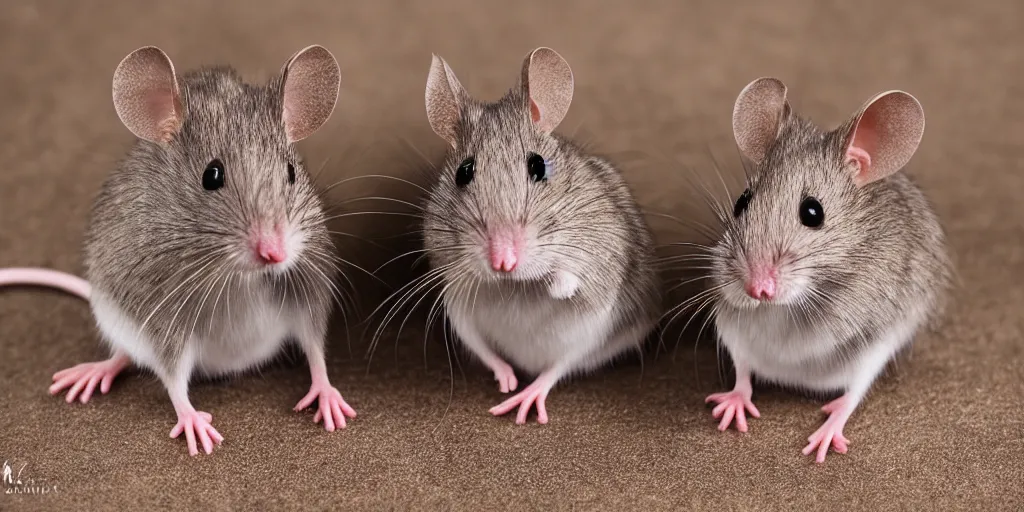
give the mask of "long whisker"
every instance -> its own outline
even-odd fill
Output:
[[[409,217],[418,219],[422,219],[421,215],[403,212],[393,212],[371,211],[359,211],[357,212],[349,212],[341,214],[333,215],[327,217],[322,221],[327,222],[341,218],[358,215],[384,215]]]
[[[427,249],[418,249],[406,252],[389,260],[374,270],[375,274],[388,265],[402,258],[415,254],[434,252],[438,252],[453,251],[461,249],[469,249],[475,247],[468,244],[460,244],[458,245],[454,245],[443,247]]]
[[[171,298],[178,290],[187,285],[207,268],[217,261],[216,255],[212,254],[200,259],[196,263],[190,264],[187,268],[198,265],[205,262],[201,267],[196,270],[187,278],[182,281],[173,289],[155,306],[153,310],[139,326],[138,333],[140,335],[144,332],[147,324],[167,300]],[[182,271],[180,270],[173,275],[179,274]]]
[[[386,326],[398,313],[410,299],[421,291],[444,279],[444,272],[456,264],[452,263],[432,270],[401,287],[384,300],[371,314],[368,318],[375,316],[380,310],[397,297],[373,335],[368,352],[371,362],[373,353]]]

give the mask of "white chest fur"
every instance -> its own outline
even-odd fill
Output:
[[[531,373],[539,373],[558,365],[570,365],[564,371],[585,370],[601,364],[611,356],[606,348],[615,320],[612,305],[593,310],[579,311],[571,300],[554,299],[544,293],[516,293],[509,288],[503,289],[482,285],[473,303],[460,297],[446,298],[446,308],[457,333],[467,328],[477,331],[485,342],[515,365]]]
[[[797,321],[783,308],[760,308],[741,312],[732,311],[717,315],[715,321],[720,338],[734,359],[744,362],[755,376],[768,381],[820,391],[845,390],[859,378],[865,367],[882,367],[904,345],[909,342],[924,318],[924,310],[915,310],[906,318],[874,339],[859,341],[859,350],[841,350],[840,344],[850,341],[839,339],[828,329],[820,325],[809,325]]]
[[[744,361],[758,378],[774,382],[825,391],[845,388],[849,379],[849,371],[835,357],[838,345],[842,342],[826,329],[805,325],[795,321],[784,308],[760,308],[738,314],[721,314],[716,317],[716,325],[721,341],[729,351],[732,357]]]
[[[216,376],[244,371],[264,363],[277,354],[289,336],[298,331],[294,323],[309,317],[302,312],[292,311],[286,306],[269,300],[269,294],[252,294],[242,308],[237,302],[230,309],[222,303],[211,326],[206,337],[193,336],[189,343],[194,355],[196,371],[209,376]],[[139,365],[157,370],[160,364],[155,349],[164,340],[147,338],[140,330],[139,322],[129,316],[116,304],[111,301],[100,291],[95,290],[90,301],[97,324],[103,336],[113,347],[123,350]]]

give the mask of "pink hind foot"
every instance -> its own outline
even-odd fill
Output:
[[[184,432],[186,438],[189,454],[193,456],[198,454],[197,443],[198,438],[206,454],[211,454],[215,443],[219,445],[223,442],[223,438],[211,424],[212,417],[209,413],[192,410],[178,413],[178,421],[170,433],[170,438],[176,438]]]
[[[130,359],[125,355],[119,353],[107,360],[96,362],[83,363],[56,373],[52,376],[53,383],[49,388],[49,394],[54,395],[65,389],[71,387],[66,396],[66,403],[72,403],[78,397],[81,403],[87,403],[98,385],[101,393],[105,394],[109,392],[114,378],[130,364]]]
[[[748,426],[746,416],[748,412],[752,418],[760,418],[760,413],[751,400],[751,393],[738,390],[728,392],[711,394],[705,399],[705,403],[717,403],[712,412],[713,417],[721,420],[717,428],[721,431],[726,431],[735,418],[736,427],[739,432],[748,432]]]
[[[838,453],[843,454],[847,453],[850,441],[843,435],[843,429],[850,414],[842,409],[845,404],[845,397],[841,397],[822,407],[823,412],[829,413],[829,417],[819,429],[808,438],[809,443],[802,451],[803,455],[808,455],[817,450],[815,462],[824,463],[830,445]]]
[[[548,420],[545,404],[546,399],[550,390],[554,384],[554,379],[545,374],[541,374],[534,382],[517,394],[489,410],[495,416],[503,415],[518,407],[515,423],[520,425],[524,424],[531,408],[536,405],[538,416],[537,420],[539,424],[546,424]]]
[[[313,420],[318,423],[322,420],[327,431],[332,432],[337,428],[346,428],[346,418],[356,418],[356,411],[346,403],[339,391],[331,385],[326,377],[315,379],[308,393],[298,403],[294,408],[296,412],[306,409],[316,400],[318,404]]]

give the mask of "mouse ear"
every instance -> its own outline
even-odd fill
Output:
[[[450,67],[441,57],[432,54],[432,61],[426,85],[425,101],[428,120],[434,132],[446,141],[454,148],[457,143],[457,131],[461,118],[462,108],[468,96],[463,87]]]
[[[732,121],[735,140],[742,154],[755,163],[761,163],[777,136],[782,119],[788,114],[789,108],[786,98],[787,88],[784,83],[775,78],[763,77],[749,83],[740,93],[735,103]]]
[[[528,98],[531,119],[537,128],[544,133],[551,133],[560,123],[567,113],[574,93],[574,79],[570,66],[558,53],[549,48],[541,47],[530,53],[524,60],[522,74],[522,82]]]
[[[329,119],[335,107],[340,89],[340,70],[337,62],[332,53],[322,46],[312,45],[301,50],[292,56],[282,69],[283,81],[283,105],[282,118],[289,143],[297,142],[313,134]]]
[[[179,88],[173,64],[167,55],[157,47],[150,46],[137,49],[122,60],[117,67],[114,73],[112,90],[115,109],[122,123],[134,134],[141,139],[161,143],[169,141],[180,129],[183,118],[183,112]]]
[[[903,91],[888,91],[875,96],[866,103],[843,129],[847,130],[844,149],[844,161],[853,167],[853,178],[858,188],[886,177],[898,171],[906,165],[916,151],[923,136],[925,122],[922,104],[913,96]]]

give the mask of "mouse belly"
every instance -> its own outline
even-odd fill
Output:
[[[488,296],[481,290],[476,304],[466,308],[449,308],[449,315],[459,323],[465,322],[475,326],[487,343],[513,365],[533,374],[537,374],[569,359],[580,360],[570,371],[594,367],[615,356],[618,352],[605,350],[615,320],[612,306],[582,312],[575,310],[569,301],[556,300],[546,296],[532,296],[528,298]]]
[[[797,386],[818,391],[831,391],[845,389],[852,378],[853,366],[840,359],[840,346],[843,342],[827,331],[807,327],[792,321],[785,312],[767,313],[763,314],[748,311],[738,315],[719,314],[715,321],[721,342],[729,351],[732,358],[746,363],[755,377],[780,384]]]
[[[280,309],[280,304],[272,304],[268,301],[257,301],[245,310],[237,310],[222,316],[224,320],[230,317],[232,324],[215,326],[208,339],[192,336],[196,348],[195,369],[198,373],[210,376],[218,376],[246,371],[266,362],[277,354],[291,333],[287,318],[305,318],[290,311]],[[94,289],[90,302],[97,325],[104,338],[113,348],[122,350],[138,365],[156,371],[164,367],[157,350],[159,340],[151,339],[139,329],[139,323],[98,290]]]
[[[304,317],[286,309],[282,311],[280,303],[272,304],[268,301],[260,301],[243,311],[232,312],[230,325],[225,324],[215,329],[208,339],[199,340],[197,362],[197,370],[207,375],[214,376],[241,372],[252,369],[265,363],[276,356],[295,330],[290,328],[292,319]]]

